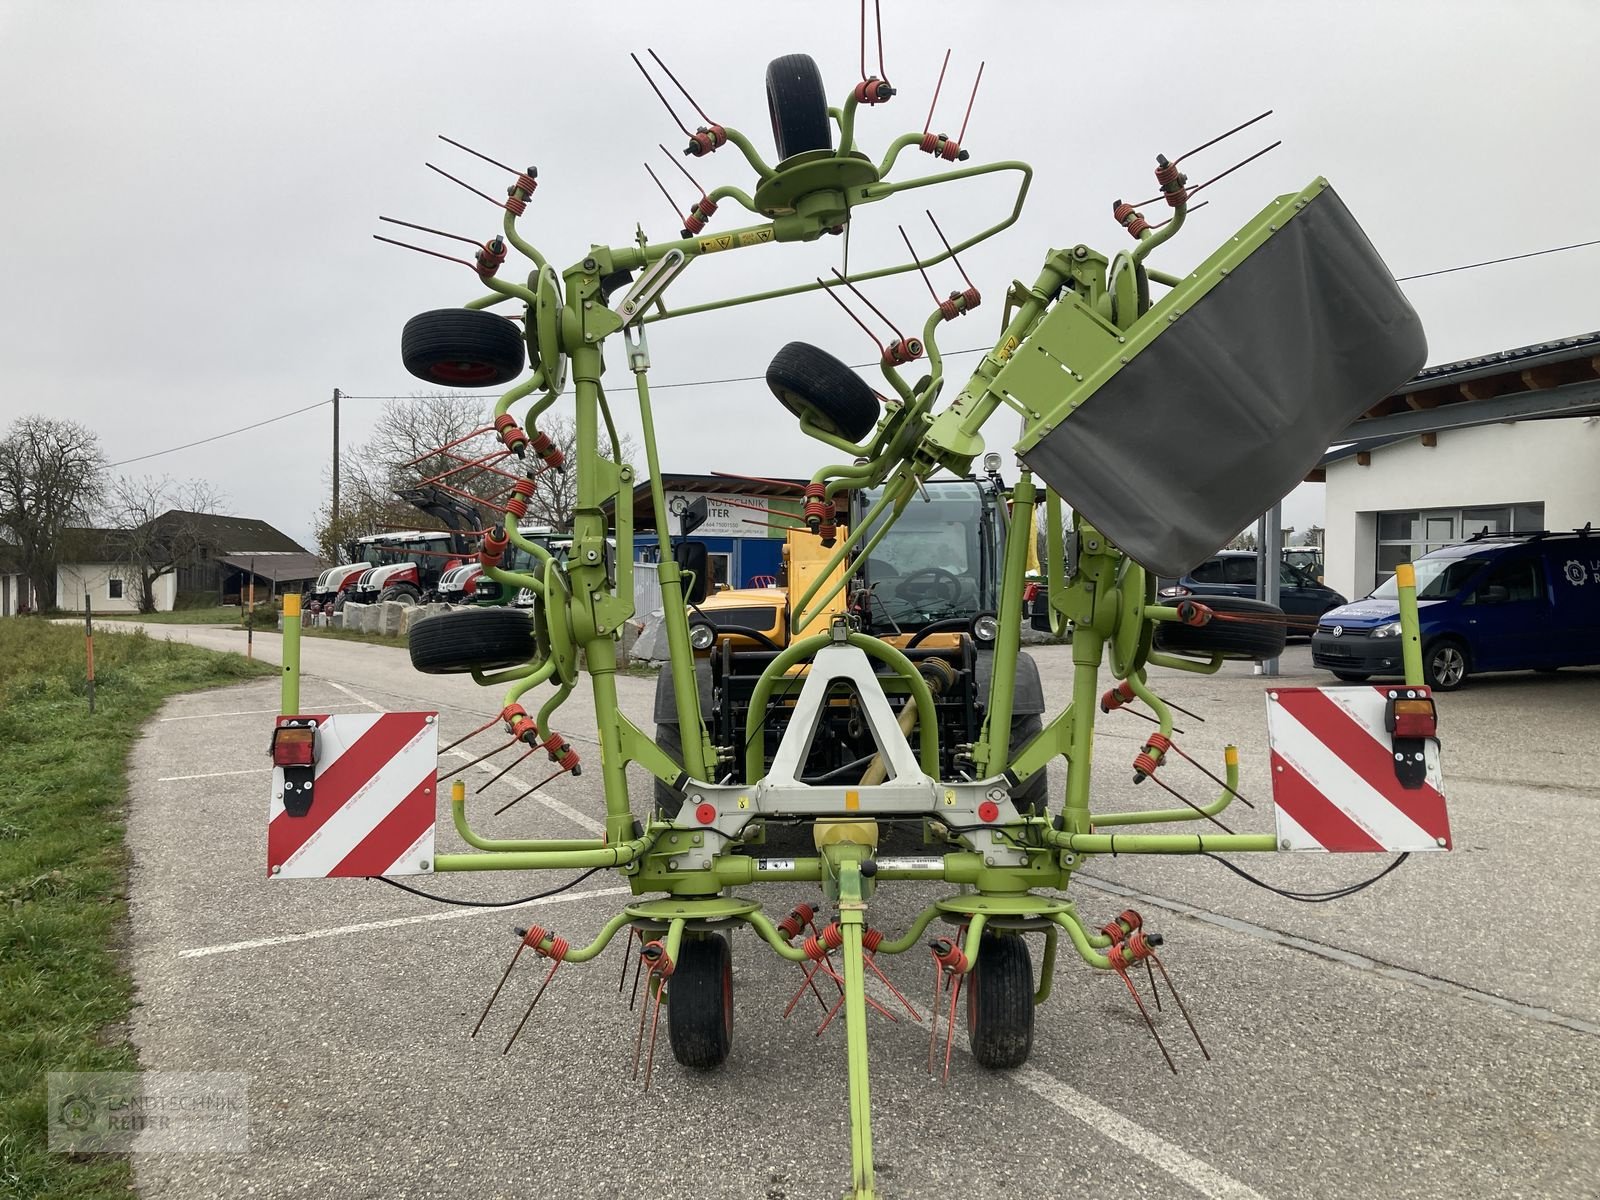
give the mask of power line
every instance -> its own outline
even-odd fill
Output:
[[[113,468],[128,465],[203,445],[262,427],[330,404],[331,400],[325,400],[247,425],[202,439],[110,464]],[[1395,282],[1408,282],[1467,270],[1600,245],[1600,239],[1596,239],[1400,277]],[[764,381],[764,375],[757,375],[651,385],[654,391],[693,387],[706,387]],[[351,400],[414,400],[415,395],[358,395],[342,393],[340,398]],[[943,356],[947,358],[988,351],[990,347],[975,347],[946,352]],[[877,361],[849,364],[852,369],[866,369],[879,365]],[[463,394],[452,398],[470,399],[475,397]]]
[[[1466,264],[1444,269],[1406,276],[1397,278],[1397,282],[1402,282],[1420,279],[1545,255],[1581,248],[1600,245],[1600,239],[1561,246],[1490,260]]]
[[[151,459],[213,442],[274,423],[330,404],[331,400],[325,400],[287,412],[238,428],[185,444],[168,448],[110,464],[114,468]]]

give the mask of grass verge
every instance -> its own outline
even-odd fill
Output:
[[[96,640],[96,713],[87,714],[82,631],[30,618],[0,619],[0,845],[0,1196],[22,1200],[120,1200],[133,1195],[130,1164],[121,1156],[72,1156],[49,1152],[46,1145],[46,1072],[137,1070],[139,1060],[125,1030],[133,984],[118,949],[126,916],[126,852],[124,838],[125,758],[142,725],[169,695],[276,673],[276,667],[135,633],[102,633]]]

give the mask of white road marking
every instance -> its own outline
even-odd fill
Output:
[[[1214,1200],[1266,1200],[1261,1194],[1240,1181],[1211,1166],[1163,1138],[1041,1070],[1025,1066],[1015,1071],[1010,1077],[1037,1096],[1082,1122],[1112,1142],[1134,1152],[1199,1193]]]
[[[529,901],[522,904],[491,908],[479,907],[454,909],[450,911],[364,922],[348,925],[183,950],[178,952],[177,958],[186,959],[238,952],[375,930],[454,920],[494,913],[502,913],[524,908],[631,893],[631,886],[618,886],[562,894]]]
[[[349,696],[358,703],[376,712],[383,712],[387,711],[380,705],[357,693],[347,686],[335,680],[325,679],[326,683]]]
[[[157,782],[168,782],[196,780],[263,773],[269,773],[274,769],[270,766],[256,768],[169,777],[159,777]]]

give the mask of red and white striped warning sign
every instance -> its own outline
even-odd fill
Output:
[[[437,714],[429,712],[281,716],[276,723],[316,721],[315,764],[310,808],[303,817],[288,814],[284,802],[285,767],[274,767],[267,840],[269,878],[314,878],[431,873],[434,854],[435,780],[437,765]]]
[[[1420,741],[1426,771],[1421,787],[1403,788],[1396,774],[1396,749],[1385,725],[1386,706],[1394,687],[1281,688],[1267,692],[1268,726],[1278,839],[1282,849],[1342,852],[1449,850],[1451,841],[1436,740]],[[1418,742],[1410,742],[1409,753],[1417,753]]]

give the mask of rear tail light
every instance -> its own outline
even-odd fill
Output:
[[[280,727],[274,731],[271,751],[274,765],[280,767],[309,767],[315,765],[315,726],[302,727]]]
[[[1435,738],[1437,734],[1437,715],[1435,703],[1430,694],[1420,689],[1408,689],[1405,693],[1391,697],[1387,704],[1386,723],[1389,731],[1395,738]]]

